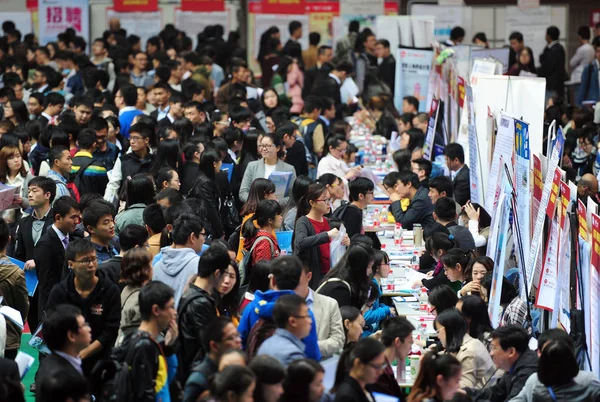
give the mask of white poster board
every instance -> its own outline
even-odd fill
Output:
[[[525,45],[533,49],[535,65],[539,65],[539,56],[546,45],[545,36],[546,30],[552,23],[552,8],[549,6],[523,9],[515,6],[506,6],[505,28],[506,42],[509,42],[508,38],[513,31],[520,31],[523,35]]]
[[[0,22],[9,21],[13,21],[18,29],[23,35],[34,32],[33,27],[32,21],[31,12],[27,11],[19,12],[4,12],[4,10],[0,16]]]
[[[390,42],[390,47],[393,55],[399,46],[407,47],[426,48],[431,47],[434,40],[434,22],[433,18],[416,16],[377,16],[375,23],[375,30],[377,37],[384,38]]]
[[[216,21],[224,25],[225,32],[229,32],[231,30],[232,10],[230,6],[226,3],[226,10],[217,12],[205,12],[183,11],[180,9],[175,9],[175,27],[179,30],[185,31],[192,40],[192,48],[196,49],[197,41],[197,35],[204,31],[205,27],[210,25],[214,25]]]
[[[340,8],[340,15],[345,16],[379,15],[383,15],[385,12],[385,7],[384,0],[339,0]]]
[[[415,16],[426,16],[435,18],[435,25],[434,34],[437,41],[441,43],[448,39],[450,35],[450,31],[456,26],[460,26],[464,28],[466,33],[464,41],[468,41],[471,36],[472,11],[472,7],[430,5],[420,4],[416,4],[411,7],[410,15]]]
[[[89,7],[88,0],[39,0],[39,7],[38,17],[39,29],[39,42],[43,45],[56,40],[57,35],[63,32],[68,28],[73,28],[78,36],[82,36],[89,45]]]
[[[118,12],[112,9],[107,9],[106,14],[106,21],[108,21],[114,17],[120,19],[121,27],[129,32],[134,33],[140,37],[141,45],[142,49],[145,49],[147,40],[151,37],[157,35],[162,28],[162,11],[150,12]]]

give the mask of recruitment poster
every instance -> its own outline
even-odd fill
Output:
[[[518,228],[522,242],[523,248],[522,252],[525,261],[529,260],[530,242],[530,215],[531,205],[530,182],[530,172],[529,168],[530,164],[529,129],[529,124],[515,118],[515,156],[516,160],[515,175],[515,187],[517,202],[519,227]]]
[[[158,0],[114,0],[113,7],[116,11],[121,12],[127,12],[150,11],[158,11]]]
[[[181,0],[181,10],[185,11],[206,12],[225,12],[225,4],[224,0]]]
[[[162,11],[155,11],[149,12],[145,11],[137,12],[119,12],[113,9],[107,9],[106,14],[107,20],[114,17],[120,19],[121,27],[130,32],[136,32],[136,35],[140,37],[142,49],[145,49],[147,41],[150,37],[157,35],[157,27],[162,27]]]
[[[63,32],[68,28],[74,29],[77,35],[83,37],[89,44],[89,7],[88,0],[40,0],[39,7],[39,42],[43,45],[56,40],[57,35]]]
[[[598,314],[600,310],[600,276],[599,272],[600,268],[600,218],[595,212],[592,216],[592,247],[590,281],[587,285],[590,289],[590,297],[589,304],[585,307],[590,309],[591,348],[590,353],[592,364],[592,370],[596,373],[600,372],[600,324]],[[584,266],[583,269],[589,269]]]
[[[396,51],[396,71],[394,103],[398,110],[402,109],[403,98],[407,96],[415,96],[419,101],[419,111],[422,112],[426,111],[426,103],[428,90],[429,78],[433,60],[433,50],[426,50],[401,48]]]

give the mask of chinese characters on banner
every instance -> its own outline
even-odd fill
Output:
[[[221,12],[225,11],[225,4],[224,0],[181,0],[181,11],[190,11],[213,12]]]
[[[39,25],[39,38],[40,44],[46,44],[50,42],[55,41],[58,34],[63,32],[68,28],[73,28],[78,36],[82,36],[89,44],[89,9],[88,0],[40,0],[39,7],[39,15],[38,19]]]
[[[114,0],[114,5],[113,7],[115,11],[120,12],[150,11],[158,11],[158,0]]]
[[[590,298],[589,302],[590,310],[590,320],[591,342],[590,355],[592,362],[592,371],[597,373],[600,368],[600,328],[598,318],[600,306],[600,243],[600,218],[595,212],[592,216],[592,244],[591,265],[589,268],[583,265],[583,269],[591,269],[589,284],[585,284],[590,288]]]
[[[428,91],[429,77],[432,66],[433,58],[433,51],[427,50],[401,48],[396,51],[397,68],[395,76],[396,88],[401,89],[395,91],[394,104],[400,110],[402,106],[404,96],[414,96],[419,100],[421,111],[425,111],[424,107]]]
[[[264,0],[260,1],[248,2],[249,12],[263,14],[305,14],[305,9],[306,5],[304,0]]]

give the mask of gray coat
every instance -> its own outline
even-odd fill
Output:
[[[312,274],[312,278],[309,285],[313,290],[317,289],[322,279],[320,258],[319,245],[330,242],[328,233],[324,232],[317,234],[314,228],[306,216],[301,216],[296,222],[294,229],[293,254],[299,257],[304,265],[310,267]]]
[[[239,196],[241,203],[246,203],[252,182],[258,178],[264,178],[265,172],[265,163],[263,158],[255,161],[250,162],[246,168],[240,188]],[[286,163],[279,158],[276,165],[275,171],[280,172],[292,172],[292,179],[289,188],[290,193],[296,177],[295,168],[291,165]],[[284,197],[277,200],[284,208],[289,201],[289,197]]]

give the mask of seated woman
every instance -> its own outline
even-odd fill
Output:
[[[375,121],[374,135],[381,135],[387,139],[391,139],[392,132],[398,133],[398,126],[392,114],[386,104],[388,100],[387,97],[379,96],[373,96],[368,100],[367,109],[370,115]]]
[[[428,238],[425,244],[427,253],[437,262],[433,270],[427,273],[427,278],[415,281],[413,288],[425,287],[429,291],[440,285],[445,284],[458,291],[460,288],[460,282],[451,282],[445,274],[444,271],[444,266],[441,259],[447,252],[457,246],[453,235],[450,235],[442,233],[435,233],[430,237]]]
[[[458,298],[455,291],[447,285],[439,285],[429,293],[428,304],[429,302],[429,310],[432,315],[436,316],[440,314],[444,311],[449,309],[453,309],[456,305],[458,301]]]
[[[461,311],[468,324],[468,332],[471,337],[475,339],[479,339],[486,347],[490,352],[491,346],[491,333],[493,330],[490,320],[486,303],[480,296],[470,295],[460,298],[456,305],[457,310]]]
[[[344,328],[345,336],[346,340],[345,345],[357,342],[361,338],[365,324],[364,318],[360,310],[352,306],[347,305],[340,308],[340,312]]]
[[[486,253],[486,247],[491,225],[491,218],[487,211],[478,204],[469,201],[460,212],[459,219],[459,223],[467,227],[472,235],[477,249],[477,255],[484,256]]]
[[[492,259],[486,256],[481,256],[471,261],[465,270],[464,277],[465,284],[459,291],[458,296],[461,297],[469,295],[477,295],[481,297],[481,283],[486,274],[493,272],[494,263]]]
[[[460,311],[453,309],[449,309],[439,314],[436,318],[434,324],[441,342],[445,349],[445,353],[454,355],[461,364],[462,368],[460,383],[460,387],[467,387],[481,390],[495,372],[495,366],[485,345],[480,341],[471,337],[467,332],[468,325],[466,320]]]
[[[444,266],[445,274],[451,282],[459,282],[461,289],[466,278],[465,277],[466,268],[471,264],[471,252],[458,248],[453,248],[447,252],[444,256],[441,257],[441,261]]]
[[[452,400],[459,387],[458,385],[462,374],[462,368],[460,363],[454,356],[446,354],[442,355],[438,355],[432,352],[428,352],[421,361],[420,369],[407,400],[409,402],[440,402]]]
[[[388,254],[384,251],[376,250],[374,256],[372,278],[371,277],[372,288],[376,290],[376,295],[374,295],[374,301],[371,307],[364,312],[365,322],[367,326],[362,336],[368,336],[379,330],[380,323],[388,317],[395,315],[395,309],[384,304],[380,303],[380,296],[383,294],[380,283],[382,278],[387,278],[390,270],[390,262]]]

